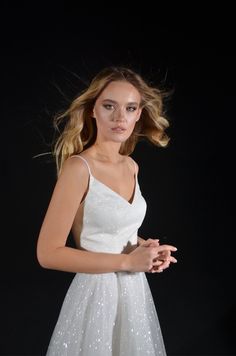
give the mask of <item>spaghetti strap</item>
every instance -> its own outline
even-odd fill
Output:
[[[89,165],[86,159],[83,157],[79,155],[73,155],[69,157],[76,157],[80,158],[86,163],[89,173],[90,177],[92,175],[91,172]]]
[[[137,177],[136,164],[134,160],[130,157],[134,165],[134,169],[135,177]]]
[[[90,167],[86,159],[80,155],[73,155],[69,157],[77,157],[83,160],[87,166],[89,173],[89,175],[93,177],[93,175],[92,175]],[[133,163],[134,167],[134,170],[135,178],[137,178],[137,173],[136,164],[134,160],[129,156],[129,157]]]

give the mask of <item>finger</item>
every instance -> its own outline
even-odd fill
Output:
[[[150,256],[150,257],[152,260],[153,262],[153,260],[158,258],[158,249],[157,251],[158,247],[156,246],[152,246],[152,243],[148,243],[144,245],[142,245],[139,247],[144,249],[145,248],[147,252]]]
[[[152,242],[147,240],[143,241],[145,242],[141,242],[139,246],[144,247],[151,247],[152,246]]]
[[[147,240],[140,245],[145,246],[152,246],[154,247],[157,246],[155,247],[159,246],[159,240],[149,239]]]
[[[166,260],[170,258],[171,254],[171,252],[169,251],[162,251],[164,252],[159,252],[157,258],[158,256],[158,259],[162,260]]]
[[[161,269],[160,271],[158,266],[152,266],[149,271],[151,273],[158,273],[162,271]]]
[[[171,262],[176,263],[177,261],[178,260],[174,259],[176,261],[168,261],[162,262],[162,263],[158,265],[158,263],[153,264],[153,266],[151,272],[154,273],[154,272],[156,273],[160,273],[164,271],[165,269],[169,268]]]
[[[166,261],[159,263],[157,262],[153,263],[153,267],[158,267],[160,269],[164,269],[168,267],[169,267],[170,263],[170,261]]]
[[[153,266],[161,266],[164,262],[159,260],[153,260]]]
[[[150,238],[146,241],[149,241],[159,246],[159,239],[152,239]]]
[[[159,258],[158,256],[158,258],[154,260],[155,263],[157,260],[163,263],[165,262],[172,263],[177,263],[177,259],[172,256],[169,257],[164,259],[163,258]]]
[[[160,245],[158,246],[158,250],[159,254],[161,252],[167,251],[171,251],[173,252],[177,251],[177,248],[171,245]]]
[[[162,265],[158,266],[153,266],[152,271],[152,273],[157,272],[155,273],[160,273],[162,272],[169,267],[169,263],[163,263]]]
[[[153,273],[159,273],[163,272],[163,269],[157,268],[155,267],[154,266],[150,272]]]
[[[159,265],[158,269],[164,270],[168,268],[169,268],[170,264],[171,263],[167,261],[165,262],[160,266]]]

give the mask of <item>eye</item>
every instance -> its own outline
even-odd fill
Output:
[[[138,107],[130,106],[128,108],[127,106],[127,111],[132,112],[134,112],[137,108]]]
[[[104,105],[102,106],[108,110],[113,110],[114,109],[114,105],[110,104],[102,104]]]

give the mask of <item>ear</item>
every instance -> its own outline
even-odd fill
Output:
[[[142,111],[142,108],[139,108],[138,110],[136,122],[139,121]]]
[[[94,107],[91,112],[91,117],[95,118],[95,114]]]

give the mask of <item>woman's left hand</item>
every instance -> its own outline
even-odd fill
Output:
[[[149,271],[152,273],[158,272],[159,273],[161,272],[170,266],[170,263],[177,263],[177,260],[172,256],[170,251],[166,250],[159,253],[156,259],[153,260],[153,266],[151,270]]]

